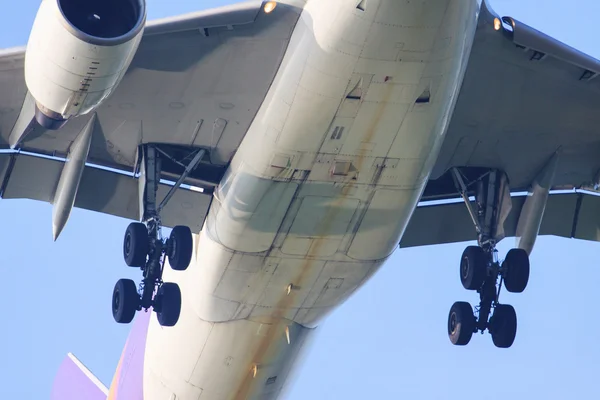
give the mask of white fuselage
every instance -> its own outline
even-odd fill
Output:
[[[372,276],[394,251],[422,193],[444,137],[464,73],[476,27],[479,4],[478,0],[367,0],[363,11],[357,8],[358,0],[310,0],[297,2],[301,16],[275,80],[218,190],[201,234],[195,238],[195,259],[186,272],[166,272],[165,281],[178,281],[183,293],[182,314],[176,327],[163,329],[153,317],[148,333],[144,373],[144,400],[274,399],[280,395],[297,358],[313,328]]]

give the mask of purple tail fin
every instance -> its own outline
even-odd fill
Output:
[[[108,394],[108,390],[73,354],[69,353],[60,366],[54,382],[51,394],[51,400],[79,400],[83,399],[90,400],[106,400]]]
[[[74,355],[69,353],[60,366],[53,385],[51,396],[51,400],[143,400],[143,379],[146,339],[152,311],[139,312],[135,320],[119,362],[109,391]]]
[[[123,351],[112,382],[109,393],[108,400],[143,400],[143,378],[146,340],[152,311],[146,312],[142,311],[137,313],[130,333]]]

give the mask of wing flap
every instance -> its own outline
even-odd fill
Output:
[[[2,198],[9,199],[22,198],[42,201],[45,202],[51,202],[62,170],[63,163],[49,159],[13,154],[11,155],[3,155],[0,157],[1,165],[6,165],[3,169],[3,175],[1,192]]]
[[[133,220],[139,220],[140,216],[138,194],[139,187],[137,178],[112,171],[91,166],[86,166],[83,173],[74,206],[80,208],[112,215]],[[13,153],[0,154],[0,182],[2,182],[0,193],[3,199],[28,199],[52,203],[64,162],[60,160],[30,155]],[[195,232],[200,232],[212,200],[212,196],[198,191],[179,188],[161,213],[163,226],[187,225]],[[159,187],[157,195],[161,201],[172,186],[163,183]]]
[[[475,228],[463,201],[450,204],[432,205],[418,207],[413,215],[400,244],[401,248],[469,241],[473,241],[477,239]],[[573,192],[564,194],[553,194],[549,196],[539,235],[547,235],[593,241],[600,241],[600,196],[590,194]],[[512,209],[503,226],[507,237],[515,237],[518,220],[527,196],[513,196],[512,201]]]

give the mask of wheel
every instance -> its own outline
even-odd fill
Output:
[[[471,305],[466,302],[455,302],[450,310],[448,318],[448,334],[451,342],[455,345],[467,345],[470,341],[476,327],[476,320]]]
[[[485,252],[481,247],[475,246],[469,246],[464,251],[462,255],[460,267],[460,276],[463,287],[468,290],[477,290],[482,286],[487,274],[487,256]]]
[[[528,283],[530,269],[529,256],[525,250],[516,248],[518,249],[512,249],[508,252],[506,257],[502,264],[502,268],[505,270],[504,279],[504,285],[509,292],[516,293],[520,293],[524,291]]]
[[[492,339],[495,346],[501,348],[509,348],[515,340],[517,328],[517,317],[514,308],[510,305],[497,305],[490,321],[490,325],[489,329],[492,336]]]
[[[172,269],[180,271],[186,270],[190,263],[192,257],[193,247],[193,240],[190,228],[186,226],[175,226],[172,231],[169,238],[169,246],[168,244],[169,251],[168,258]]]
[[[174,326],[177,322],[179,318],[181,309],[181,294],[179,286],[175,283],[164,283],[159,289],[155,299],[158,321],[161,326],[168,326],[166,327]]]
[[[145,264],[148,251],[148,232],[146,226],[141,223],[130,223],[126,230],[123,247],[123,251],[125,262],[128,266],[137,267],[143,267]]]
[[[115,285],[112,298],[112,310],[113,316],[116,322],[126,324],[132,321],[138,308],[140,301],[136,284],[131,279],[120,279]]]

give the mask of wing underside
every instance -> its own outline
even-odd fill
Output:
[[[477,240],[477,234],[466,206],[462,199],[448,203],[432,205],[428,204],[422,205],[416,209],[403,237],[400,244],[401,248]],[[593,241],[600,241],[600,198],[596,193],[576,192],[567,193],[560,192],[549,195],[539,234]],[[527,196],[512,196],[512,208],[503,226],[506,237],[515,237],[518,221]]]
[[[540,235],[553,235],[590,240],[600,240],[597,188],[600,174],[600,79],[600,61],[560,42],[513,18],[498,16],[484,0],[470,58],[454,112],[436,164],[421,201],[430,205],[417,209],[401,242],[401,247],[473,240],[477,238],[475,229],[464,204],[441,204],[445,200],[460,199],[460,190],[455,181],[452,169],[458,169],[468,184],[466,196],[475,196],[476,180],[491,170],[501,170],[507,174],[511,193],[527,192],[555,154],[558,160],[550,190],[580,192],[550,196],[540,231]],[[504,226],[505,236],[514,236],[525,197],[512,197],[512,211]]]
[[[477,174],[477,169],[498,168],[507,173],[512,191],[528,190],[533,180],[556,152],[561,153],[553,185],[554,190],[581,187],[594,182],[600,167],[600,115],[600,80],[596,77],[600,72],[600,61],[576,50],[510,17],[504,17],[504,23],[499,27],[495,21],[501,20],[484,1],[471,54],[457,102],[447,133],[423,200],[458,197],[449,169],[459,166],[467,176],[470,170]]]
[[[140,195],[139,179],[133,175],[88,164],[84,169],[74,206],[80,208],[133,220],[141,220],[139,203]],[[64,165],[64,160],[37,155],[12,152],[0,154],[0,195],[5,199],[28,199],[52,203]],[[199,233],[212,200],[211,192],[202,192],[200,188],[186,186],[175,191],[173,196],[161,213],[163,226],[187,225],[195,232]],[[164,198],[173,185],[173,182],[163,181],[158,190],[157,196],[159,200]]]

